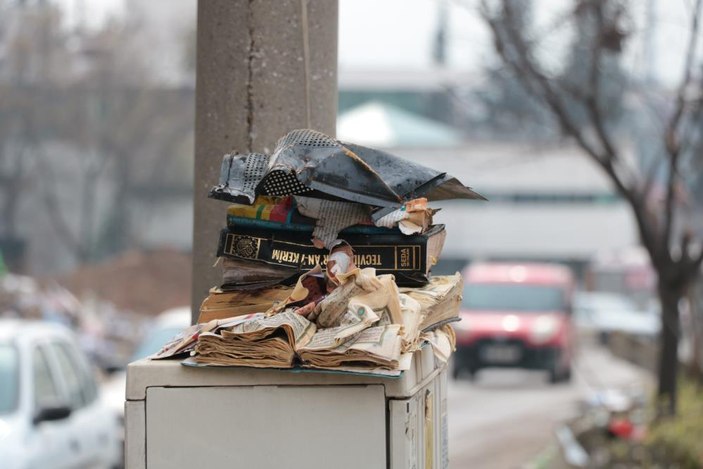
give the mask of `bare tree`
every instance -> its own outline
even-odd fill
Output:
[[[682,196],[690,182],[690,172],[701,168],[700,125],[701,101],[703,94],[703,77],[696,75],[696,45],[700,40],[700,21],[702,0],[695,0],[691,10],[688,45],[685,51],[683,76],[673,98],[668,99],[657,151],[651,161],[639,161],[630,154],[609,113],[613,98],[606,91],[611,84],[608,64],[618,57],[628,34],[626,25],[627,5],[621,0],[578,0],[562,19],[576,25],[572,28],[584,54],[579,59],[579,66],[583,72],[579,81],[568,77],[567,70],[549,66],[540,47],[540,37],[519,26],[515,10],[515,0],[482,0],[481,13],[491,30],[497,52],[502,62],[520,81],[527,91],[537,98],[551,114],[565,135],[575,140],[584,153],[605,172],[621,196],[629,205],[637,225],[640,241],[649,253],[653,267],[658,275],[657,291],[662,307],[661,349],[658,375],[659,415],[675,415],[676,407],[678,357],[677,353],[680,325],[680,304],[700,274],[703,257],[702,239],[695,234],[694,217],[686,216]],[[621,93],[639,93],[633,80]],[[661,201],[654,195],[658,182],[663,187]]]
[[[191,188],[188,170],[174,176],[177,154],[189,155],[193,123],[193,89],[163,86],[150,79],[142,44],[138,42],[139,23],[111,22],[97,30],[73,31],[63,26],[60,10],[43,2],[32,5],[5,3],[0,0],[0,14],[0,47],[0,193],[0,236],[21,237],[18,214],[44,212],[50,220],[52,241],[59,243],[78,262],[89,262],[139,244],[134,212],[135,205],[155,207],[176,190],[182,195]],[[25,231],[38,231],[26,226],[28,217],[24,217]]]
[[[2,202],[0,212],[0,237],[12,242],[21,240],[18,226],[21,206],[25,201],[23,196],[26,188],[31,186],[33,169],[37,161],[33,137],[46,128],[46,113],[38,105],[41,98],[41,89],[50,75],[58,84],[65,79],[65,71],[62,67],[65,58],[62,53],[65,49],[58,32],[61,12],[49,5],[16,5],[0,0],[0,198]]]

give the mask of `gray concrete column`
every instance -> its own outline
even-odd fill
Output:
[[[225,225],[226,203],[206,198],[209,188],[217,183],[222,156],[229,152],[270,152],[279,138],[292,129],[312,128],[334,136],[337,107],[337,42],[338,0],[198,0],[197,29],[196,108],[193,262],[193,285],[192,294],[193,318],[197,317],[198,309],[209,288],[221,283],[221,269],[213,267],[219,231]]]

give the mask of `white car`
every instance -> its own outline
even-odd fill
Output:
[[[148,332],[138,346],[130,359],[130,362],[144,358],[155,353],[170,340],[190,325],[191,319],[191,312],[190,307],[178,307],[160,313],[149,327]],[[103,386],[103,394],[105,403],[110,407],[120,424],[121,442],[124,443],[124,408],[126,389],[126,371],[116,371]]]
[[[0,319],[0,465],[4,469],[53,469],[87,467],[96,468],[111,468],[119,464],[121,455],[117,420],[100,398],[94,374],[89,362],[78,346],[72,332],[61,325],[41,322]]]
[[[585,330],[591,330],[597,333],[602,343],[606,343],[610,332],[621,332],[642,337],[656,337],[659,332],[661,325],[660,316],[656,311],[638,308],[636,304],[627,297],[619,294],[604,292],[581,292],[575,295],[574,302],[575,318],[577,326]]]

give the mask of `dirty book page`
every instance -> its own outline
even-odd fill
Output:
[[[200,363],[215,365],[243,365],[261,367],[273,367],[288,368],[293,366],[296,346],[309,342],[316,330],[316,326],[305,318],[291,311],[285,311],[279,314],[267,317],[262,314],[227,329],[222,330],[219,334],[205,333],[200,336],[196,350],[196,360]]]
[[[334,348],[325,348],[333,343],[328,337],[320,336],[319,340],[313,340],[306,346],[298,350],[299,355],[305,365],[317,368],[336,368],[342,366],[351,366],[357,368],[374,368],[397,369],[401,353],[400,325],[393,324],[382,326],[370,327],[360,332],[349,340]]]

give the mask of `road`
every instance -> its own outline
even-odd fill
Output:
[[[585,343],[580,350],[571,383],[552,385],[547,383],[546,374],[542,372],[510,369],[480,371],[474,383],[467,379],[449,380],[448,395],[450,469],[481,469],[524,468],[544,451],[554,441],[553,432],[557,424],[575,414],[577,410],[577,402],[594,390],[610,388],[639,388],[651,385],[651,378],[642,370],[613,356],[606,350],[592,343]]]

